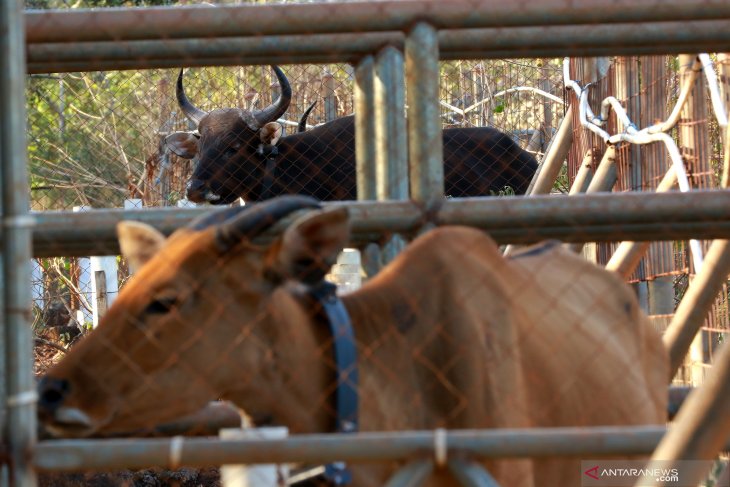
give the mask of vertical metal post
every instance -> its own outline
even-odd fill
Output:
[[[373,56],[369,55],[361,59],[355,70],[354,100],[355,106],[355,127],[356,169],[357,200],[375,200],[377,196],[376,191],[376,148],[375,91],[374,85],[375,71],[375,62]],[[374,276],[380,270],[380,249],[377,244],[371,243],[361,250],[361,264],[366,276]]]
[[[375,127],[376,141],[376,196],[378,200],[399,200],[408,199],[409,192],[406,132],[403,63],[403,54],[391,45],[378,52],[375,62],[375,78],[374,82],[376,123]],[[404,240],[395,234],[383,249],[382,262],[384,264],[392,260],[405,246]]]
[[[408,111],[409,165],[411,185],[411,198],[425,207],[427,211],[435,209],[444,198],[443,143],[439,99],[439,54],[437,32],[433,27],[425,23],[418,23],[408,34],[405,41],[406,76],[408,82]]]
[[[355,140],[356,156],[357,200],[376,200],[375,181],[376,150],[375,139],[375,104],[374,81],[374,60],[372,56],[366,56],[358,64],[355,70],[355,87],[354,91],[355,109]]]
[[[377,56],[375,70],[375,111],[377,123],[375,128],[377,149],[376,158],[376,194],[378,200],[397,199],[408,199],[408,180],[406,142],[406,124],[404,116],[404,95],[403,58],[401,52],[390,46],[383,49]]]
[[[2,276],[4,284],[4,338],[6,369],[6,395],[3,399],[7,407],[5,439],[12,465],[9,479],[11,484],[18,487],[35,486],[36,479],[29,460],[36,438],[35,394],[33,372],[32,338],[31,275],[32,220],[29,216],[28,180],[26,160],[25,67],[25,43],[23,5],[22,0],[7,0],[0,3],[0,155],[3,229],[2,238]]]

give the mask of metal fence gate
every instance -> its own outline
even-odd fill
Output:
[[[714,136],[715,165],[707,164],[709,141],[691,133],[699,115],[683,114],[680,134],[669,133],[661,109],[654,120],[630,118],[639,92],[630,86],[637,72],[618,64],[609,79],[598,62],[553,60],[560,56],[628,56],[730,51],[730,3],[693,0],[662,2],[649,0],[618,5],[608,0],[585,2],[404,1],[27,11],[19,0],[1,3],[0,101],[2,176],[3,368],[4,484],[36,485],[35,471],[220,465],[224,464],[353,461],[400,461],[406,464],[387,485],[408,485],[422,480],[435,468],[448,467],[463,485],[495,485],[476,458],[567,456],[596,457],[647,454],[675,465],[685,459],[711,459],[728,446],[730,427],[726,413],[730,396],[730,349],[722,344],[705,347],[713,357],[702,386],[690,395],[670,432],[662,427],[537,428],[529,430],[446,430],[293,436],[285,440],[216,440],[204,438],[43,440],[37,438],[32,320],[33,258],[43,259],[69,287],[77,261],[51,262],[51,258],[119,254],[115,225],[128,219],[146,222],[167,234],[210,210],[190,207],[73,211],[71,207],[110,201],[122,208],[124,197],[136,197],[151,206],[176,206],[196,161],[185,162],[155,145],[173,132],[194,130],[173,107],[158,111],[155,105],[171,104],[133,86],[134,76],[111,79],[104,71],[214,66],[188,82],[188,96],[206,111],[228,106],[260,109],[273,103],[280,93],[269,72],[268,64],[326,64],[329,69],[313,72],[303,68],[293,84],[295,95],[284,128],[295,132],[298,117],[317,96],[305,80],[313,77],[321,86],[319,106],[309,120],[310,127],[354,113],[356,201],[326,203],[350,208],[354,244],[380,243],[384,254],[400,249],[399,239],[408,239],[441,225],[467,225],[485,230],[509,255],[517,246],[555,238],[577,250],[590,241],[595,259],[629,278],[650,242],[655,242],[650,266],[671,253],[670,242],[689,240],[685,263],[696,271],[663,333],[674,377],[713,305],[718,317],[727,302],[729,203],[728,185],[727,91],[714,90],[710,56],[680,56],[676,84],[666,83],[679,111],[710,103]],[[542,162],[526,196],[484,194],[467,198],[449,196],[442,152],[442,128],[496,125]],[[113,105],[102,117],[72,98],[74,90],[104,90],[115,82],[130,88],[125,93],[141,102],[133,114]],[[496,84],[498,70],[484,60],[543,58],[532,87],[516,74],[508,84]],[[30,139],[25,97],[55,114],[34,125],[57,138]],[[117,173],[78,167],[74,155],[84,150],[101,159],[122,161]],[[139,122],[151,119],[155,129],[154,142],[138,154],[126,152],[124,138],[142,138]],[[622,144],[615,155],[614,144],[651,142],[666,145],[672,167]],[[506,98],[548,94],[551,105],[529,98],[525,118],[505,113]],[[90,122],[84,140],[68,141],[67,111]],[[62,164],[76,168],[66,176],[90,189],[82,196],[52,169]],[[171,92],[173,81],[161,71],[150,71],[149,82]],[[131,159],[142,160],[145,170],[137,179],[123,165]],[[661,75],[651,79],[652,64],[646,60],[640,79],[665,83]],[[549,195],[559,177],[571,196]],[[50,195],[61,202],[61,211],[43,211]],[[446,88],[438,81],[444,72],[460,73]],[[725,321],[713,328],[715,341],[727,336]],[[697,142],[680,153],[673,138]],[[711,90],[689,93],[704,76]],[[657,193],[624,191],[634,184]],[[555,86],[564,84],[568,94],[555,97]],[[105,150],[98,149],[101,138],[111,141]],[[619,178],[621,191],[607,194]],[[653,159],[652,165],[641,165],[642,155]],[[677,181],[681,192],[667,192]],[[257,66],[224,70],[221,66]]]

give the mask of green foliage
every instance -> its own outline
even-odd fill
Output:
[[[515,191],[512,187],[508,186],[504,186],[504,187],[495,192],[496,191],[490,190],[490,196],[514,196],[516,195]]]

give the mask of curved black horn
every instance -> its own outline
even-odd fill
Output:
[[[315,199],[304,196],[281,196],[255,205],[220,225],[216,231],[216,241],[221,252],[226,252],[238,244],[243,239],[252,239],[266,230],[278,221],[293,212],[304,209],[314,209],[321,208],[320,203]]]
[[[267,107],[252,114],[260,126],[276,120],[284,114],[287,110],[291,101],[292,94],[291,87],[286,77],[278,66],[273,65],[271,66],[275,73],[280,85],[280,95],[274,103]]]
[[[176,88],[176,95],[179,106],[183,112],[190,120],[194,122],[197,126],[202,118],[207,115],[207,112],[199,109],[190,102],[185,94],[183,86],[183,69],[181,68],[177,81]]]
[[[317,102],[317,100],[315,100],[305,111],[301,117],[298,125],[298,129],[297,132],[304,132],[306,129],[307,120],[309,115],[315,106]]]

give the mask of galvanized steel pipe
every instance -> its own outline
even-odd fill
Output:
[[[375,57],[375,77],[374,81],[375,103],[376,172],[376,195],[378,200],[407,199],[409,195],[406,122],[405,117],[405,87],[403,67],[403,54],[397,49],[389,45]]]
[[[411,198],[429,211],[435,209],[444,197],[444,174],[442,124],[440,119],[439,92],[439,52],[436,31],[432,26],[420,22],[408,34],[405,47],[406,75],[408,82],[408,162],[411,185]]]
[[[355,70],[354,96],[355,110],[355,146],[357,196],[358,200],[376,200],[376,194],[375,184],[376,164],[375,125],[374,62],[373,56],[367,56],[360,60]]]
[[[253,440],[224,440],[197,438],[184,439],[178,464],[190,466],[211,466],[225,464],[256,463],[287,463],[300,462],[311,463],[333,461],[364,462],[413,458],[416,454],[433,456],[434,431],[411,431],[346,434],[319,434],[291,436],[284,440],[257,439]],[[446,443],[451,456],[457,452],[469,458],[550,457],[608,457],[618,455],[644,455],[652,452],[667,430],[662,426],[633,426],[620,427],[577,427],[446,431]],[[34,465],[41,470],[65,470],[161,467],[170,467],[170,439],[140,439],[135,441],[110,439],[98,440],[45,440],[35,448]]]
[[[10,485],[29,486],[35,485],[35,476],[27,455],[34,445],[36,439],[35,382],[33,372],[33,348],[31,277],[31,228],[33,221],[28,215],[29,202],[26,142],[25,85],[26,75],[24,44],[23,4],[22,0],[7,0],[0,3],[0,128],[0,144],[2,211],[2,259],[0,267],[2,274],[2,316],[0,320],[0,341],[3,347],[1,357],[4,385],[2,398],[3,442],[7,448]]]
[[[25,16],[28,43],[91,41],[117,41],[137,39],[209,38],[214,31],[219,37],[265,35],[286,35],[349,32],[404,31],[421,20],[439,29],[590,24],[638,23],[672,21],[685,22],[697,20],[730,20],[730,4],[723,2],[707,2],[703,0],[648,0],[616,3],[612,0],[552,0],[537,2],[504,2],[500,0],[454,0],[447,2],[436,0],[410,0],[387,2],[357,2],[338,4],[314,4],[211,6],[186,6],[146,8],[143,16],[140,9],[127,9],[32,11]]]
[[[330,202],[324,206],[346,205],[351,213],[353,242],[362,243],[389,233],[412,234],[428,222],[438,225],[459,224],[485,229],[498,243],[534,243],[547,238],[556,238],[568,242],[592,241],[655,240],[685,239],[691,236],[706,238],[730,238],[730,191],[697,191],[689,193],[624,193],[618,199],[615,195],[603,193],[565,197],[556,196],[459,198],[447,199],[436,214],[428,216],[412,201],[358,202]],[[41,212],[31,214],[36,223],[34,230],[34,256],[85,255],[118,254],[115,226],[121,220],[145,221],[167,234],[189,222],[192,218],[216,210],[207,207],[194,209],[96,210],[81,213],[65,212]],[[293,220],[288,218],[279,223],[267,234],[269,239]]]
[[[334,52],[309,55],[299,55],[280,52],[275,55],[266,56],[198,58],[189,57],[183,60],[174,58],[158,59],[137,58],[133,59],[109,60],[98,58],[77,61],[59,62],[52,61],[27,63],[27,72],[31,74],[48,73],[145,69],[190,67],[255,65],[288,64],[357,63],[360,56]],[[626,55],[624,56],[675,54],[699,49],[699,46],[674,46],[670,44],[655,44],[632,47],[589,47],[578,45],[561,48],[543,48],[537,47],[523,50],[441,51],[441,60],[496,59],[516,58],[538,58],[566,56],[583,56],[593,57]]]
[[[120,40],[101,42],[53,42],[28,44],[28,71],[33,73],[192,66],[346,62],[356,63],[361,57],[375,52],[387,44],[402,49],[406,38],[401,31],[300,35],[265,35],[244,37],[204,36],[184,39],[152,38],[145,40]],[[565,25],[538,27],[522,27],[440,30],[437,34],[441,59],[576,56],[618,54],[647,54],[716,51],[730,43],[730,34],[725,21],[682,22],[600,25]]]
[[[401,31],[302,35],[265,35],[242,37],[207,36],[181,39],[160,39],[95,42],[49,42],[28,44],[28,61],[32,63],[65,62],[91,60],[167,59],[192,60],[199,58],[218,58],[277,57],[294,58],[299,55],[337,55],[347,58],[372,53],[386,45],[402,48],[406,39]],[[637,47],[655,44],[677,46],[697,52],[713,51],[724,47],[730,40],[725,21],[699,21],[691,22],[597,25],[566,25],[543,27],[508,27],[441,30],[436,33],[440,50],[445,56],[450,52],[524,51],[513,54],[531,57],[530,50],[536,48],[570,49],[618,47]],[[666,38],[671,31],[672,37]]]
[[[375,183],[376,197],[378,201],[397,200],[407,200],[409,196],[408,161],[405,110],[405,86],[403,53],[393,46],[387,46],[380,51],[375,58],[375,144],[376,148]],[[400,235],[393,235],[382,246],[381,265],[392,261],[407,245]]]

